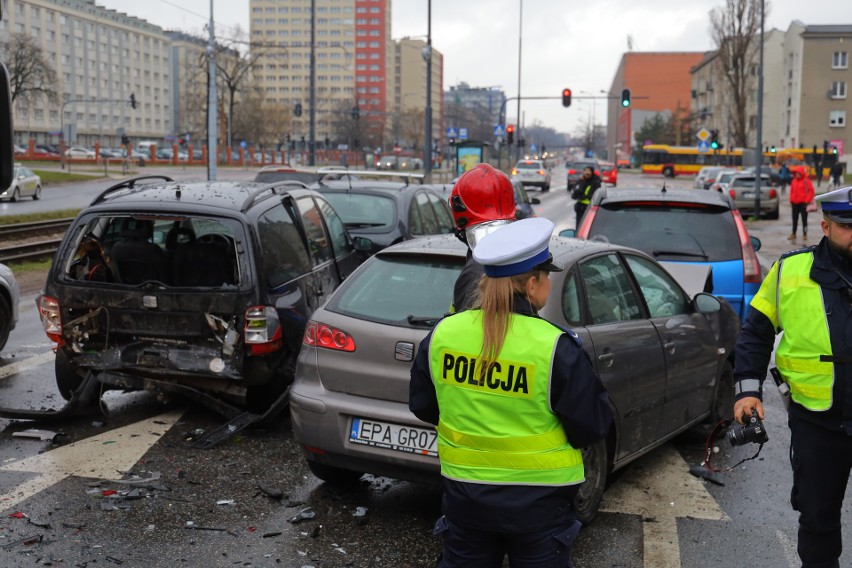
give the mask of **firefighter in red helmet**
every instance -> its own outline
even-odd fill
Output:
[[[472,250],[483,237],[497,228],[516,219],[516,203],[512,183],[504,173],[485,163],[481,163],[464,173],[456,182],[449,198],[449,204],[455,220],[455,235],[468,246],[467,261],[455,284],[452,311],[462,311],[468,309],[471,305],[474,293],[484,272],[483,267],[472,258]]]

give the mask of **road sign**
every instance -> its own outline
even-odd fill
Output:
[[[448,139],[449,138],[457,138],[458,136],[458,130],[454,127],[449,127],[446,134]]]
[[[493,135],[496,137],[501,137],[505,135],[505,129],[503,125],[501,124],[496,124],[498,125],[494,125],[493,131]]]
[[[459,131],[459,138],[460,140],[464,140],[468,139],[468,129],[466,128],[460,128]]]
[[[530,151],[535,152],[537,150],[537,146],[534,142],[533,144],[530,144]]]
[[[709,143],[703,140],[697,144],[697,148],[700,153],[705,153],[709,151],[710,147]]]
[[[702,142],[707,140],[710,135],[710,133],[707,129],[703,128],[697,133],[697,138]]]

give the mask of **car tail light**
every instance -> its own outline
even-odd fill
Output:
[[[737,195],[736,196],[736,192],[734,189],[730,189],[729,191],[729,195],[733,198],[735,199]]]
[[[37,300],[37,306],[43,327],[49,339],[60,345],[64,343],[62,336],[62,327],[60,305],[58,299],[42,295]]]
[[[577,170],[573,169],[569,169],[567,173],[569,175],[573,175],[577,174]]]
[[[542,170],[537,170],[537,174],[543,176],[545,175],[545,172]]]
[[[713,185],[711,184],[715,183],[715,179],[708,179],[710,180],[705,180],[704,183],[706,184]]]
[[[275,309],[270,306],[252,306],[245,311],[244,339],[249,355],[264,355],[279,350],[282,345],[282,331],[279,318]]]
[[[740,212],[737,210],[732,210],[740,241],[743,259],[744,283],[756,283],[760,284],[762,280],[761,270],[759,260],[753,248]]]
[[[518,173],[518,169],[514,168],[513,167],[511,174],[512,175],[517,175]]]
[[[579,229],[577,233],[577,238],[588,238],[593,220],[600,206],[591,206],[585,213],[582,224]]]
[[[355,346],[354,339],[347,332],[320,322],[316,322],[310,321],[306,327],[303,339],[303,344],[318,347],[335,350],[350,352],[355,351]]]
[[[769,190],[768,195],[770,199],[774,199],[777,198],[777,191],[773,188]]]

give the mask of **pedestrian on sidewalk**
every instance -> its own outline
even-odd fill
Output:
[[[792,174],[789,168],[785,162],[781,167],[779,171],[779,176],[781,184],[781,192],[783,196],[786,192],[786,188],[790,183],[792,178]]]
[[[807,241],[807,204],[814,200],[815,194],[813,185],[802,166],[798,166],[793,169],[793,179],[790,185],[790,195],[789,197],[792,208],[792,232],[788,239],[792,241],[796,240],[797,224],[799,216],[801,216],[802,222],[803,241]]]
[[[831,168],[830,172],[832,188],[837,189],[841,187],[841,179],[843,172],[843,166],[839,161]]]

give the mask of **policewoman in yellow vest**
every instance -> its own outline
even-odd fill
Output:
[[[585,167],[582,175],[578,181],[575,190],[571,195],[576,201],[574,205],[575,215],[575,229],[579,231],[581,221],[591,201],[592,195],[602,186],[602,181],[600,177],[591,166]]]
[[[775,363],[785,383],[789,386],[791,399],[788,420],[791,433],[791,462],[793,473],[791,504],[799,513],[798,550],[803,568],[838,568],[842,546],[841,531],[841,507],[852,467],[852,186],[815,197],[822,207],[823,218],[821,225],[824,236],[817,245],[787,253],[775,263],[754,298],[736,346],[734,375],[738,386],[733,416],[740,422],[755,409],[763,419],[762,389],[777,333],[783,333],[775,353]]]
[[[443,514],[434,531],[445,538],[439,568],[500,568],[506,555],[513,568],[571,567],[571,550],[580,528],[571,504],[584,478],[581,449],[606,436],[613,417],[608,396],[577,336],[538,317],[537,310],[544,306],[551,289],[548,272],[563,270],[553,260],[547,247],[555,225],[545,218],[530,218],[508,224],[483,237],[473,250],[473,258],[485,267],[473,308],[444,318],[422,342],[411,371],[410,408],[417,417],[436,426],[444,489]]]

